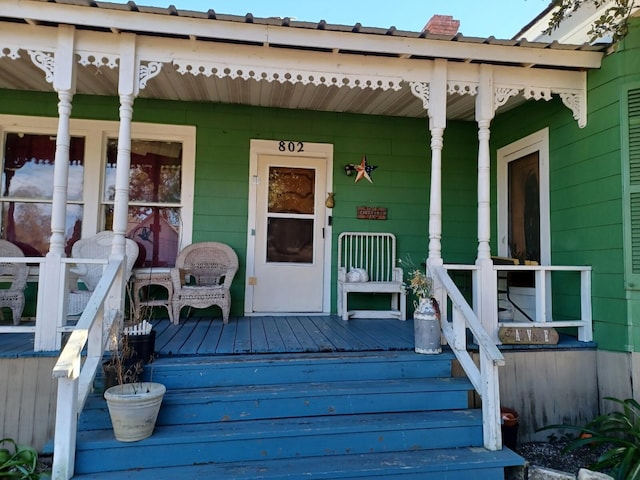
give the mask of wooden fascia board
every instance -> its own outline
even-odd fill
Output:
[[[170,64],[175,62],[205,62],[220,66],[240,66],[248,68],[285,68],[291,71],[318,71],[343,75],[369,75],[373,72],[376,76],[401,79],[407,82],[431,82],[434,61],[399,58],[368,57],[330,53],[286,50],[242,45],[233,45],[142,36],[138,38],[136,56],[143,61],[156,61]],[[533,86],[549,88],[553,90],[581,90],[585,72],[539,68],[530,68],[506,66],[493,66],[494,83],[516,86]],[[24,49],[54,51],[57,47],[57,27],[50,27],[10,24],[0,34],[0,46],[8,40]],[[119,56],[120,35],[106,32],[76,31],[76,50]],[[478,82],[479,64],[448,62],[448,81]]]
[[[63,5],[45,2],[0,0],[0,16],[13,18],[91,26],[108,27],[122,30],[179,35],[177,36],[212,38],[259,43],[266,45],[274,44],[295,48],[320,48],[338,51],[342,49],[367,53],[381,53],[391,55],[411,55],[475,61],[523,64],[539,64],[552,67],[559,66],[566,68],[599,68],[603,54],[599,52],[485,44],[460,41],[447,41],[358,33],[327,31],[298,28],[171,16],[73,5]]]

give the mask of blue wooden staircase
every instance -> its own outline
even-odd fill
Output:
[[[507,449],[493,453],[482,448],[482,420],[480,410],[467,409],[470,386],[467,378],[451,377],[451,354],[424,356],[409,352],[359,352],[355,353],[320,353],[161,358],[146,367],[145,376],[166,385],[167,389],[154,434],[150,438],[134,443],[121,443],[114,439],[105,402],[99,392],[90,398],[80,419],[75,470],[77,479],[161,480],[166,479],[372,479],[504,479],[504,467],[522,465],[525,460]]]

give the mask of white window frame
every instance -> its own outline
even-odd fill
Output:
[[[69,202],[83,205],[82,237],[90,236],[103,229],[104,222],[103,181],[106,163],[106,143],[108,138],[118,138],[119,122],[77,119],[70,119],[70,135],[84,137],[85,143],[83,198],[81,202]],[[131,138],[137,140],[181,142],[183,146],[182,161],[181,200],[179,205],[173,204],[168,206],[181,209],[181,218],[179,250],[192,243],[194,191],[196,128],[191,126],[141,123],[135,122],[131,124]],[[4,152],[4,139],[6,133],[30,133],[56,136],[59,118],[9,115],[0,115],[0,152]]]
[[[498,256],[510,256],[508,241],[508,166],[510,162],[535,152],[539,152],[540,198],[540,231],[541,265],[551,265],[550,212],[549,187],[549,129],[545,128],[497,150],[497,224]]]

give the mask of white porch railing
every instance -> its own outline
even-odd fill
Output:
[[[502,449],[498,367],[503,366],[505,361],[503,356],[449,275],[445,267],[436,265],[428,268],[434,280],[436,297],[440,304],[441,312],[441,326],[443,335],[475,389],[482,398],[483,436],[483,443],[485,448],[493,451]],[[480,363],[478,367],[467,350],[467,328],[471,331],[479,348]],[[449,303],[453,310],[449,316]],[[476,269],[471,265],[469,269]]]
[[[593,340],[591,292],[591,278],[592,266],[562,266],[494,265],[496,280],[499,272],[533,272],[535,281],[535,314],[530,321],[508,321],[508,327],[577,327],[579,340],[585,342]],[[579,278],[579,283],[574,295],[579,295],[580,301],[580,311],[577,319],[567,320],[553,320],[552,308],[551,278],[554,272],[575,273]]]
[[[109,329],[119,328],[121,313],[118,309],[107,310],[105,306],[106,300],[113,297],[117,298],[122,297],[121,286],[117,280],[121,275],[124,262],[117,258],[112,258],[107,264],[103,275],[70,336],[53,370],[53,377],[58,379],[58,386],[52,476],[52,480],[68,480],[73,476],[75,458],[77,421],[91,390],[96,373],[102,362],[103,355],[113,335]],[[83,352],[86,346],[86,353],[83,361]]]

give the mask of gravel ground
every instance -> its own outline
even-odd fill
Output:
[[[601,446],[593,447],[585,446],[570,452],[563,452],[564,447],[567,445],[567,441],[555,441],[553,442],[531,442],[518,444],[516,448],[516,452],[523,457],[532,465],[540,466],[575,474],[577,473],[580,468],[589,468],[608,448]]]

